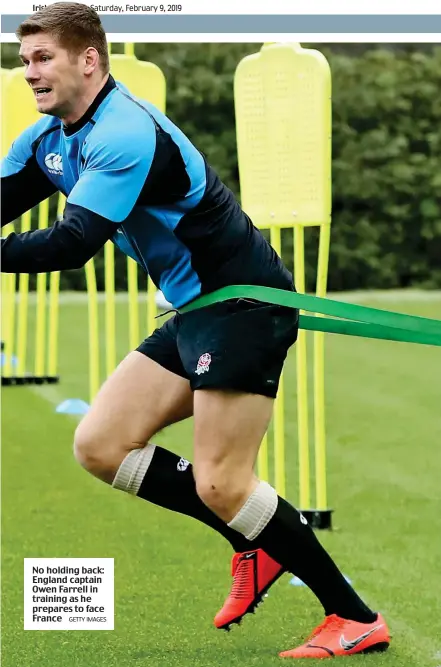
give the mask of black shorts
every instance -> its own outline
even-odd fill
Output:
[[[236,390],[275,398],[282,369],[289,347],[296,341],[298,332],[298,310],[241,298],[218,303],[183,314],[177,313],[168,320],[136,349],[168,370],[190,381],[191,390],[210,388]]]

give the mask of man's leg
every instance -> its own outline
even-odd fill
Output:
[[[162,428],[191,416],[193,412],[193,394],[186,379],[171,372],[140,352],[134,351],[127,356],[103,385],[89,411],[76,430],[74,446],[76,458],[85,469],[103,481],[121,490],[131,493],[160,506],[195,518],[216,530],[228,540],[236,551],[241,551],[247,544],[246,538],[230,528],[201,501],[197,494],[191,464],[181,457],[150,442],[151,438]]]
[[[346,619],[359,624],[372,624],[377,622],[377,615],[367,607],[348,583],[331,558],[321,545],[303,516],[285,500],[277,496],[276,491],[268,484],[255,478],[253,468],[261,441],[267,428],[271,413],[273,400],[265,396],[221,390],[205,389],[195,391],[194,406],[195,438],[194,466],[197,491],[204,502],[231,527],[249,539],[251,547],[260,547],[274,559],[300,578],[315,594],[322,604],[327,617]]]
[[[130,493],[162,507],[194,518],[212,528],[228,540],[236,552],[243,552],[248,546],[248,542],[244,536],[232,529],[203,503],[197,494],[191,463],[172,452],[151,443],[151,438],[164,427],[187,418],[193,414],[193,395],[188,380],[166,369],[141,352],[134,351],[127,356],[103,385],[89,411],[78,426],[75,434],[74,449],[76,458],[83,467],[96,477],[120,490]]]
[[[128,354],[102,386],[89,411],[76,429],[74,445],[75,456],[84,468],[100,479],[111,485],[123,460],[130,454],[144,452],[146,444],[154,434],[168,425],[185,419],[193,414],[193,396],[187,380],[172,373],[139,352],[135,351]]]
[[[248,548],[248,541],[243,535],[232,529],[202,502],[196,491],[192,465],[185,459],[149,441],[163,427],[191,416],[193,412],[193,395],[176,347],[176,318],[171,318],[122,362],[100,390],[89,412],[77,429],[75,439],[75,451],[77,459],[89,472],[118,489],[130,493],[162,507],[194,518],[212,528],[228,540],[236,553],[235,560]],[[252,610],[264,593],[284,570],[268,556],[260,553],[265,564],[256,594],[244,608],[243,613]],[[228,616],[223,620],[228,623],[234,619]]]

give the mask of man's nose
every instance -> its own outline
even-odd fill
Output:
[[[31,82],[39,79],[40,78],[40,74],[38,68],[38,66],[32,63],[29,63],[26,69],[25,76],[26,81],[30,83]]]

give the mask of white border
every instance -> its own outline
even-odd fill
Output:
[[[170,4],[180,4],[183,10],[179,11],[162,12],[162,15],[189,15],[193,14],[204,15],[272,15],[276,14],[307,15],[324,15],[337,14],[358,15],[362,14],[377,15],[391,14],[406,15],[441,14],[440,0],[403,0],[399,3],[394,0],[335,0],[315,0],[311,2],[306,2],[299,0],[253,0],[252,4],[249,0],[184,0],[139,0],[80,0],[84,4],[105,7],[118,7],[117,11],[99,10],[100,14],[124,15],[153,14],[154,10],[147,12],[140,10],[126,10],[126,6],[141,6],[158,7],[162,4],[166,7]],[[13,0],[2,10],[2,14],[30,14],[35,11],[33,7],[42,4],[52,4],[58,0]],[[160,15],[159,9],[155,14]]]
[[[432,43],[441,44],[441,33],[333,33],[288,33],[284,34],[210,33],[203,34],[195,33],[106,33],[108,42],[113,43],[260,43],[271,42],[331,43],[404,43],[408,44],[425,43]],[[0,39],[1,43],[9,43],[18,42],[14,33],[3,33]]]

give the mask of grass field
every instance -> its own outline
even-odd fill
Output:
[[[230,586],[230,547],[216,533],[190,519],[173,514],[109,488],[86,474],[73,459],[71,444],[76,418],[55,414],[55,405],[70,397],[88,399],[87,364],[87,310],[84,303],[67,300],[60,310],[60,385],[49,387],[13,387],[2,390],[2,624],[4,667],[199,667],[270,666],[282,664],[276,653],[300,643],[322,617],[319,604],[306,588],[291,587],[289,574],[281,578],[257,612],[229,634],[216,631],[211,623]],[[342,659],[361,667],[439,667],[441,663],[441,475],[441,348],[328,335],[326,342],[326,377],[329,497],[334,512],[335,531],[319,536],[368,604],[386,615],[394,640],[388,653]],[[23,630],[23,557],[113,557],[115,561],[115,631],[27,632]],[[292,350],[286,366],[286,397],[287,495],[295,504],[297,497],[295,372],[295,356]],[[360,295],[357,302],[397,311],[441,318],[441,293],[424,300],[416,295],[393,299]],[[191,423],[183,423],[160,434],[156,441],[191,459]],[[118,303],[118,356],[127,352],[126,307]],[[322,661],[308,660],[294,664],[319,665]]]

